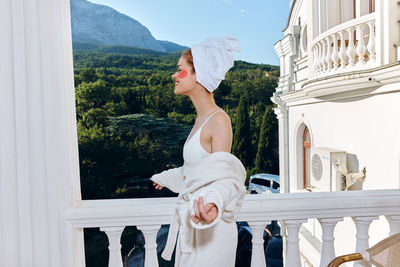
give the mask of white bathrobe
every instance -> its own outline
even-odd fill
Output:
[[[153,176],[152,180],[157,183],[179,193],[176,211],[173,215],[166,247],[161,257],[170,260],[176,241],[176,237],[179,231],[175,262],[175,267],[234,267],[237,243],[237,229],[235,221],[245,194],[244,182],[246,177],[246,170],[238,158],[228,152],[215,152],[201,160],[191,177],[184,178],[182,174],[182,167],[168,170]],[[211,224],[194,223],[189,216],[194,213],[193,200],[198,198],[203,195],[205,204],[214,203],[218,209],[217,217]]]

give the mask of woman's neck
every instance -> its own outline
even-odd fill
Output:
[[[213,94],[206,91],[205,90],[207,89],[202,88],[200,88],[204,90],[197,90],[197,93],[189,96],[195,108],[197,115],[198,119],[200,116],[200,118],[208,116],[212,111],[217,109],[218,107],[215,102],[213,96]]]

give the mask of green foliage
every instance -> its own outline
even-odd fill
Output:
[[[96,48],[94,52],[82,47],[79,51],[74,51],[74,56],[77,114],[80,155],[82,191],[84,199],[126,197],[137,197],[140,191],[131,189],[135,180],[147,178],[155,172],[162,170],[168,164],[181,164],[181,146],[187,135],[188,129],[184,127],[193,125],[195,118],[195,111],[188,97],[173,95],[174,88],[171,76],[175,71],[179,54],[134,54],[101,52]],[[271,106],[270,98],[279,78],[272,73],[280,74],[277,66],[253,64],[242,61],[236,61],[234,67],[227,73],[226,78],[215,92],[215,101],[231,116],[234,134],[233,152],[240,157],[248,170],[253,169],[260,138],[261,116],[267,106]],[[174,128],[182,130],[177,133]],[[239,105],[239,98],[243,103]]]
[[[242,162],[246,166],[251,166],[253,159],[252,154],[251,131],[250,127],[249,114],[248,101],[246,96],[242,96],[239,103],[237,112],[238,114],[235,126],[233,142],[232,151]]]
[[[278,146],[279,142],[278,137],[278,125],[277,120],[271,107],[269,106],[265,111],[263,117],[259,140],[258,145],[258,152],[257,152],[255,168],[258,172],[263,172],[275,174],[279,174],[279,161]]]

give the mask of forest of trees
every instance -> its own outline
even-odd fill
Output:
[[[82,199],[128,198],[170,196],[175,195],[166,189],[160,191],[154,190],[148,180],[153,174],[169,168],[183,165],[182,148],[196,117],[195,111],[188,97],[174,95],[174,83],[171,76],[176,70],[179,54],[160,54],[134,55],[88,51],[74,51],[75,82]],[[275,66],[236,61],[234,67],[227,73],[226,78],[214,93],[216,103],[230,115],[234,134],[232,152],[243,162],[249,175],[262,172],[278,174],[278,135],[277,122],[270,99],[277,85],[279,74],[279,68]],[[104,236],[92,234],[90,229],[85,231],[86,254],[88,266],[103,266],[107,253],[98,253],[106,248],[96,245]],[[125,231],[124,235],[134,235],[134,231]],[[123,246],[123,253],[127,248]]]

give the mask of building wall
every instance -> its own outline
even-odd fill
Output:
[[[303,122],[307,125],[311,133],[312,147],[324,147],[345,151],[348,155],[348,167],[351,172],[360,172],[364,166],[367,170],[367,176],[363,189],[387,189],[399,188],[400,182],[399,162],[400,158],[400,123],[398,123],[398,114],[400,114],[400,92],[386,94],[325,102],[289,107],[289,149],[290,161],[289,165],[291,181],[290,191],[297,191],[299,187],[298,178],[302,181],[303,173],[298,167],[298,159],[302,159],[302,151],[298,151],[299,134],[302,138],[302,131],[298,129]],[[393,88],[400,89],[400,84],[392,84]]]

